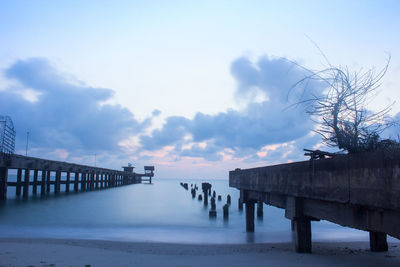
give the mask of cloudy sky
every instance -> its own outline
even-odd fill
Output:
[[[17,133],[16,153],[25,154],[26,138],[29,131],[29,155],[92,165],[117,168],[131,161],[141,171],[144,164],[155,164],[158,177],[183,178],[228,178],[228,170],[274,164],[304,159],[302,148],[316,148],[320,146],[320,138],[312,134],[314,125],[302,107],[291,107],[300,97],[324,91],[323,85],[315,82],[294,89],[293,85],[308,73],[296,64],[315,70],[322,69],[327,66],[321,50],[334,66],[347,66],[353,70],[382,68],[391,54],[389,69],[381,85],[381,92],[369,108],[378,109],[400,98],[400,69],[400,1],[259,1],[0,1],[0,115],[12,116]],[[395,102],[390,115],[399,117],[400,104]]]

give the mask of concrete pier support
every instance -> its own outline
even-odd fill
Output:
[[[0,200],[6,200],[7,192],[7,185],[8,175],[8,171],[7,167],[0,167]]]
[[[262,219],[263,217],[263,203],[262,201],[258,201],[257,204],[257,217],[258,219]]]
[[[71,174],[70,172],[69,172],[67,172],[66,179],[66,192],[69,193],[70,191]]]
[[[312,249],[311,230],[311,223],[310,219],[306,217],[301,217],[303,218],[296,218],[291,221],[292,235],[292,241],[295,247],[295,251],[298,253],[311,253]]]
[[[254,219],[255,203],[252,201],[247,200],[245,203],[246,222],[246,232],[254,232]]]
[[[38,170],[34,170],[33,179],[33,185],[32,192],[35,196],[37,194],[38,180]]]
[[[23,190],[23,197],[26,198],[28,197],[29,191],[30,174],[30,170],[29,169],[25,169],[24,177]]]
[[[22,169],[18,169],[17,172],[17,178],[16,191],[16,195],[19,196],[21,195],[21,189],[22,173]]]
[[[46,192],[49,193],[50,193],[51,185],[51,171],[47,171],[46,178]]]
[[[86,177],[86,173],[82,172],[81,179],[81,190],[82,192],[86,191],[85,182]]]
[[[80,176],[79,172],[75,172],[74,181],[74,192],[78,192],[79,190],[79,174]]]
[[[43,197],[46,193],[46,179],[47,181],[46,174],[47,172],[43,170],[42,169],[41,185],[41,192],[40,192]]]
[[[55,184],[55,190],[54,190],[57,195],[60,191],[60,187],[61,175],[61,171],[56,171]]]
[[[370,244],[370,250],[376,252],[381,252],[388,251],[387,234],[379,232],[375,232],[371,231],[369,232]]]

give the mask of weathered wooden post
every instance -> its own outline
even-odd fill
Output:
[[[46,183],[46,187],[47,185],[46,189],[47,193],[50,193],[51,189],[51,171],[49,171],[51,170],[47,171],[46,178],[47,178]]]
[[[214,189],[212,196],[215,200],[216,197],[216,193]]]
[[[60,191],[60,187],[61,175],[61,171],[59,170],[56,171],[55,184],[55,190],[54,190],[57,195]]]
[[[74,192],[78,192],[79,190],[79,172],[75,172],[74,181]]]
[[[17,178],[16,191],[16,195],[19,196],[21,195],[21,190],[22,174],[22,169],[19,168],[17,171]]]
[[[203,200],[201,199],[203,199],[201,194],[198,195],[198,200],[201,201]]]
[[[248,200],[246,200],[245,204],[246,222],[246,232],[254,232],[254,208],[255,204],[254,201]]]
[[[66,193],[69,193],[70,191],[70,184],[71,174],[68,170],[66,178]]]
[[[42,172],[41,183],[41,188],[40,193],[43,197],[46,193],[46,179],[47,181],[46,174],[48,173],[44,170],[40,171]]]
[[[7,196],[7,187],[8,173],[8,169],[5,165],[4,167],[0,167],[0,200],[6,200]]]
[[[23,197],[26,198],[27,198],[29,193],[30,171],[29,169],[25,169],[24,179],[23,192]]]
[[[231,197],[228,193],[227,198],[227,204],[230,205],[231,203]]]
[[[374,252],[381,252],[388,251],[387,236],[387,234],[385,233],[369,231],[370,245],[370,250]]]
[[[39,170],[35,169],[33,175],[33,183],[32,192],[35,196],[37,194],[38,178],[38,171]]]
[[[218,195],[218,201],[221,201],[222,200],[222,196],[220,195]]]

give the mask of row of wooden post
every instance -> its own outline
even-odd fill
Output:
[[[50,170],[33,170],[33,181],[31,181],[30,176],[32,170],[28,169],[17,169],[17,182],[7,182],[8,174],[8,168],[4,167],[0,167],[0,200],[5,200],[7,195],[7,186],[16,186],[16,195],[20,196],[22,192],[23,197],[28,197],[29,193],[29,186],[32,185],[32,194],[37,194],[37,188],[40,187],[40,194],[43,195],[51,191],[51,185],[54,184],[54,193],[59,193],[61,189],[61,184],[65,184],[66,186],[65,192],[70,192],[70,185],[73,184],[73,192],[84,191],[120,186],[133,183],[135,179],[134,177],[128,177],[120,172],[110,173],[105,173],[85,171],[81,172],[68,172],[57,170],[58,171]],[[62,181],[62,173],[66,173],[66,180]],[[54,171],[55,173],[55,180],[51,181],[51,176]],[[39,172],[41,172],[40,179],[39,176]]]

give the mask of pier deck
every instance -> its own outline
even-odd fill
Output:
[[[50,160],[13,154],[0,153],[0,200],[5,200],[7,197],[7,187],[12,186],[16,186],[16,195],[19,196],[28,197],[30,185],[32,188],[32,194],[37,194],[39,187],[41,195],[46,195],[52,191],[57,194],[61,192],[61,185],[65,185],[65,191],[69,192],[73,184],[73,191],[89,191],[97,189],[109,188],[137,183],[141,183],[143,176],[149,176],[145,174],[139,174],[132,172],[115,170],[103,168]],[[9,170],[16,170],[17,181],[8,181]],[[152,171],[149,175],[154,176]]]
[[[292,221],[293,241],[297,252],[311,252],[311,220],[326,220],[338,224],[370,232],[370,246],[372,251],[384,251],[388,249],[386,238],[388,234],[400,240],[400,150],[386,152],[373,152],[349,155],[341,155],[333,158],[305,161],[243,170],[239,169],[229,172],[229,185],[240,190],[240,201],[245,202],[246,214],[246,229],[250,232],[254,231],[254,204],[259,201],[285,210],[285,217]]]

